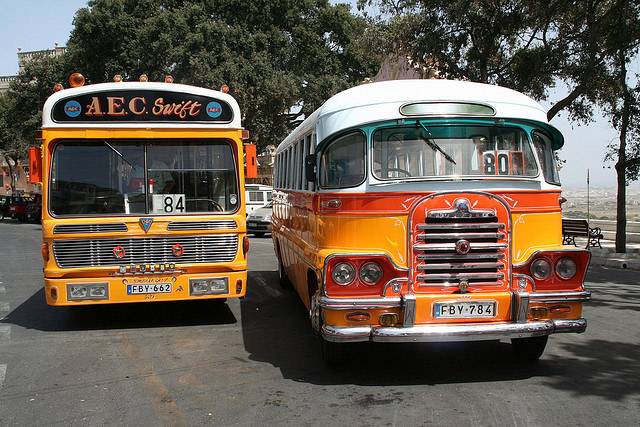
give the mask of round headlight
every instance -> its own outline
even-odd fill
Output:
[[[544,280],[550,277],[551,271],[551,265],[547,260],[543,259],[538,259],[531,264],[531,272],[536,279]]]
[[[383,274],[383,271],[379,264],[375,262],[367,262],[361,266],[359,273],[361,280],[367,285],[375,285],[381,278]]]
[[[336,264],[332,271],[332,277],[335,283],[342,286],[345,286],[353,282],[356,276],[356,269],[350,264],[345,262]]]
[[[566,280],[572,278],[576,275],[577,271],[577,267],[575,262],[571,259],[566,257],[560,259],[556,264],[555,270],[557,275],[561,278]]]

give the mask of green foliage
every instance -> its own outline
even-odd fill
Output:
[[[380,25],[386,26],[394,37],[388,37],[387,51],[404,53],[421,66],[434,69],[439,77],[468,80],[502,85],[528,94],[537,99],[546,99],[551,88],[561,81],[568,87],[568,94],[550,109],[548,119],[553,118],[560,110],[567,110],[573,120],[590,121],[593,103],[602,103],[610,86],[611,72],[608,62],[615,51],[612,45],[612,36],[621,30],[633,33],[638,29],[622,26],[616,14],[617,8],[629,0],[590,0],[580,1],[558,0],[481,0],[459,1],[435,0],[359,0],[360,8],[374,4],[380,12]]]
[[[152,81],[162,81],[165,74],[171,74],[176,82],[215,88],[226,82],[243,111],[244,126],[250,129],[260,148],[280,142],[292,128],[330,96],[359,82],[378,71],[378,62],[362,41],[369,28],[364,19],[351,14],[348,5],[333,5],[324,0],[265,0],[250,2],[239,0],[142,0],[95,0],[77,12],[68,48],[69,61],[93,83],[110,81],[115,74],[121,74],[125,80],[136,80],[140,74],[146,73]]]

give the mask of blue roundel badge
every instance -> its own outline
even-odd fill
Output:
[[[215,101],[212,101],[207,104],[206,108],[206,112],[209,117],[213,118],[217,118],[221,116],[222,112],[222,108],[221,104]]]
[[[73,118],[79,116],[81,112],[82,109],[80,103],[76,101],[72,100],[71,100],[66,103],[64,107],[64,111],[66,115]]]

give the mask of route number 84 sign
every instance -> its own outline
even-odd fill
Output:
[[[186,213],[185,200],[185,194],[153,194],[152,205],[152,209],[153,213],[158,214]]]

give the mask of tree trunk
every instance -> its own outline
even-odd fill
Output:
[[[11,157],[7,155],[4,156],[4,157],[8,167],[9,171],[10,185],[11,191],[11,195],[15,196],[16,194],[16,185],[14,172],[15,164],[12,167],[11,161]]]
[[[620,82],[623,94],[623,102],[621,114],[618,157],[615,167],[617,175],[617,205],[616,238],[615,245],[616,253],[626,253],[626,226],[627,222],[626,215],[626,155],[627,133],[629,124],[631,103],[631,96],[626,79],[627,72],[626,65],[626,53],[624,49],[619,50],[620,72]]]

